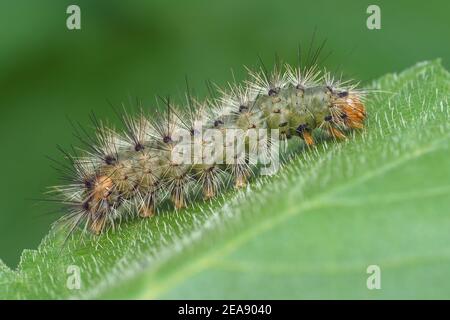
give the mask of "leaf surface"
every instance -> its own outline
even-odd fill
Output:
[[[185,210],[177,212],[164,212],[152,219],[127,222],[95,241],[75,235],[61,248],[63,235],[53,231],[44,239],[37,250],[24,250],[17,270],[13,271],[0,262],[0,298],[150,298],[211,299],[383,298],[450,298],[450,283],[448,279],[450,267],[450,113],[449,109],[450,75],[437,60],[420,63],[398,74],[386,75],[371,85],[381,92],[371,95],[367,103],[368,123],[363,131],[353,133],[346,142],[327,141],[312,149],[300,152],[280,170],[276,176],[258,178],[244,190],[228,192],[212,202],[200,202]],[[369,290],[366,284],[369,265],[378,265],[381,271],[381,290]],[[66,284],[72,273],[67,271],[69,266],[78,266],[82,284],[79,290],[70,290]]]

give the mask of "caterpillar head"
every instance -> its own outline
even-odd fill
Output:
[[[366,116],[365,107],[362,101],[362,97],[356,92],[344,90],[333,93],[333,105],[338,111],[335,117],[338,117],[337,122],[341,122],[347,127],[353,129],[359,129],[363,128],[363,123]]]

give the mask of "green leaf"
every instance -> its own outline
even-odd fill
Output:
[[[96,241],[74,235],[65,247],[61,246],[63,235],[53,231],[44,239],[37,250],[24,250],[18,269],[12,272],[0,262],[0,298],[289,298],[450,298],[449,272],[450,268],[450,165],[450,113],[449,108],[450,76],[438,60],[418,64],[399,74],[388,74],[372,84],[380,93],[371,95],[367,103],[369,117],[367,127],[344,142],[326,142],[313,149],[300,152],[274,176],[258,178],[247,189],[237,192],[231,191],[211,203],[199,203],[181,212],[165,212],[150,220],[137,220],[122,224],[120,229],[102,236]],[[369,290],[366,286],[368,265],[378,265],[381,271],[381,290]],[[82,287],[78,290],[68,290],[67,282],[71,264],[79,267]]]

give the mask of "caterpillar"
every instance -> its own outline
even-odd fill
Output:
[[[63,165],[63,174],[66,184],[52,187],[50,191],[65,208],[66,213],[59,221],[72,232],[79,227],[98,236],[126,216],[152,217],[163,203],[171,202],[177,210],[187,206],[200,193],[204,199],[211,199],[223,190],[231,180],[235,188],[243,188],[252,176],[257,175],[261,165],[251,159],[254,152],[262,159],[273,161],[278,154],[262,147],[278,147],[278,141],[284,143],[293,138],[298,138],[309,147],[315,145],[315,132],[321,132],[335,140],[345,139],[347,131],[363,128],[366,115],[364,99],[366,91],[357,88],[357,84],[335,78],[325,70],[320,70],[316,64],[308,67],[276,66],[269,73],[263,66],[255,71],[248,69],[248,80],[241,84],[229,83],[224,90],[217,86],[214,90],[216,95],[202,100],[193,97],[187,89],[185,107],[177,106],[167,98],[160,98],[164,103],[165,111],[157,110],[150,118],[142,106],[135,116],[124,111],[120,116],[124,128],[119,132],[92,116],[96,134],[88,134],[84,129],[77,129],[76,133],[85,148],[72,148],[71,153],[60,148],[69,163]],[[265,136],[254,144],[251,138],[254,131],[263,131]],[[230,132],[236,133],[231,140],[226,137]],[[184,161],[175,161],[181,154]],[[208,130],[214,134],[204,134]]]

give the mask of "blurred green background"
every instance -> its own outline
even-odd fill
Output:
[[[331,69],[336,67],[363,83],[389,72],[400,71],[418,61],[440,57],[448,69],[450,53],[448,12],[450,8],[450,1],[299,1],[236,0],[142,1],[38,1],[8,0],[0,3],[0,167],[2,171],[0,187],[0,258],[13,268],[18,263],[21,251],[26,248],[35,248],[61,213],[48,213],[53,207],[36,203],[47,187],[58,183],[57,175],[46,156],[62,159],[55,148],[58,143],[66,147],[77,143],[67,118],[89,125],[89,111],[94,110],[98,117],[118,122],[107,101],[116,105],[140,97],[149,108],[154,104],[156,94],[178,96],[184,90],[186,74],[199,96],[205,94],[204,80],[210,79],[222,84],[231,79],[231,68],[239,79],[244,79],[243,65],[253,66],[258,63],[258,54],[269,64],[276,53],[288,62],[295,63],[298,43],[309,43],[316,26],[318,40],[328,39],[327,50],[333,53],[324,64]],[[382,30],[368,30],[366,26],[366,9],[371,3],[381,6]],[[81,7],[81,30],[70,31],[66,27],[66,7],[75,3]]]

